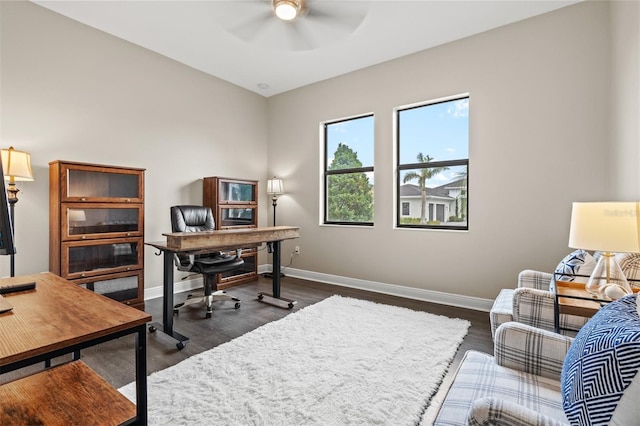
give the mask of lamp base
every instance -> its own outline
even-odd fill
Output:
[[[625,295],[632,293],[632,289],[627,280],[618,263],[616,262],[614,253],[604,252],[598,261],[584,288],[595,298],[615,300]]]

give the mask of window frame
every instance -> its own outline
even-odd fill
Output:
[[[461,159],[437,161],[425,163],[416,162],[412,163],[400,164],[400,153],[401,143],[400,126],[400,113],[404,111],[436,105],[448,102],[466,99],[470,102],[470,93],[465,93],[446,97],[394,108],[395,158],[395,204],[394,221],[396,229],[421,229],[455,231],[469,231],[469,152],[466,159]],[[401,187],[402,183],[401,175],[403,171],[410,170],[430,168],[449,167],[458,167],[460,166],[466,167],[466,189],[464,197],[466,200],[466,218],[465,225],[460,226],[450,225],[417,224],[401,223],[402,215]],[[430,203],[427,202],[426,208],[428,215]],[[466,143],[469,145],[470,134]]]
[[[369,117],[373,119],[374,140],[371,148],[375,164],[375,116],[372,112],[355,116],[327,121],[321,123],[322,143],[321,147],[323,159],[321,193],[322,200],[321,225],[358,226],[373,227],[375,218],[370,222],[336,221],[332,221],[328,220],[328,184],[330,176],[343,175],[357,173],[374,173],[374,165],[357,168],[353,168],[334,170],[328,170],[329,165],[327,131],[328,126]],[[375,194],[374,196],[374,208],[375,206]],[[375,193],[375,184],[373,188]]]

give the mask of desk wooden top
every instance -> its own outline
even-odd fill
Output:
[[[152,242],[147,244],[162,250],[175,251],[173,252],[207,250],[223,250],[239,248],[268,242],[279,241],[289,239],[299,238],[299,227],[289,226],[277,226],[275,227],[249,228],[231,229],[197,232],[186,232],[168,233],[162,234],[167,237],[167,242]]]
[[[151,320],[151,315],[80,287],[52,273],[48,272],[10,278],[0,279],[0,285],[12,282],[36,282],[36,289],[7,294],[3,297],[13,306],[13,310],[0,315],[0,366],[5,365],[97,338],[142,325]]]

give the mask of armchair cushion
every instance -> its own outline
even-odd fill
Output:
[[[609,424],[613,425],[636,424],[640,418],[640,381],[637,377],[640,369],[640,319],[635,295],[628,295],[601,308],[596,314],[579,332],[567,355],[562,372],[562,401],[566,416],[573,423],[582,423],[587,420],[595,424]]]

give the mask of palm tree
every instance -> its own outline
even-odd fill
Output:
[[[410,172],[405,175],[403,179],[403,183],[407,183],[416,179],[421,190],[421,211],[420,224],[427,224],[426,215],[426,201],[427,197],[426,190],[426,182],[435,176],[448,169],[448,167],[438,167],[436,168],[426,168],[420,169],[419,173],[417,172]],[[418,163],[428,163],[434,160],[429,155],[424,156],[420,151],[417,156]]]

